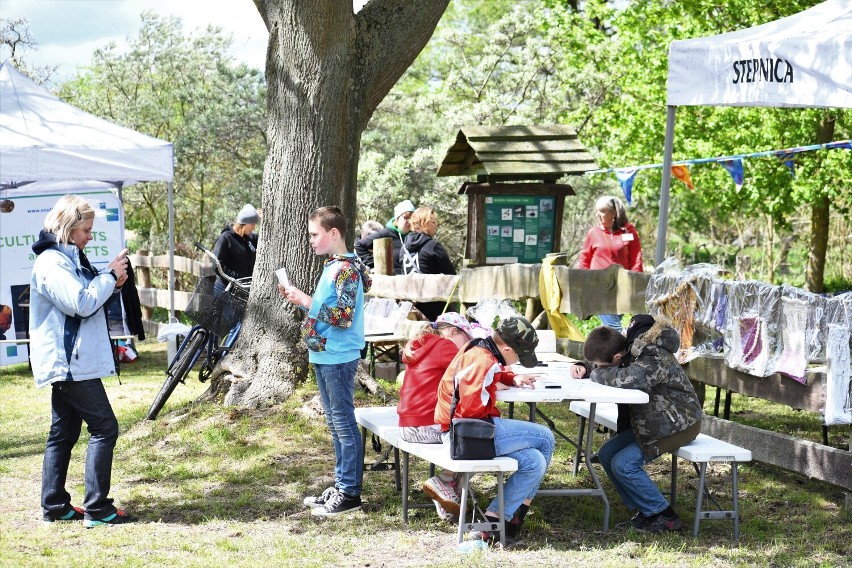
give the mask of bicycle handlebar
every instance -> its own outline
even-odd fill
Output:
[[[245,283],[240,281],[240,279],[236,279],[225,273],[219,260],[214,253],[198,242],[194,242],[195,247],[202,251],[213,261],[217,274],[221,276],[226,281],[242,289],[247,289],[250,287]],[[245,280],[250,282],[250,278]]]

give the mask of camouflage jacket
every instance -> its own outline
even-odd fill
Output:
[[[648,461],[662,454],[659,448],[660,442],[701,422],[703,411],[697,395],[675,355],[680,346],[679,334],[663,321],[657,321],[647,332],[637,338],[630,347],[629,364],[619,367],[600,367],[591,371],[591,381],[621,388],[637,389],[649,394],[649,403],[642,405],[630,405],[630,422],[645,457]]]

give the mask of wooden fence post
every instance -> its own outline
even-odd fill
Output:
[[[373,273],[379,275],[394,275],[393,265],[394,265],[392,238],[381,238],[373,241],[374,268]]]
[[[138,280],[137,286],[140,288],[152,288],[151,282],[150,269],[146,266],[139,266],[134,268],[135,274]],[[142,318],[145,320],[152,320],[153,318],[154,308],[142,305]],[[146,249],[139,249],[136,253],[140,256],[149,256],[149,251]]]

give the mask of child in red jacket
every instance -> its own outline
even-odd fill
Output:
[[[406,365],[397,411],[402,440],[413,443],[441,443],[441,430],[434,420],[438,385],[449,364],[462,347],[471,339],[469,322],[457,312],[440,315],[436,322],[429,325],[407,343],[403,350],[403,361]],[[451,520],[459,513],[460,491],[453,472],[445,470],[423,483],[423,491],[434,500],[437,512],[442,519]]]

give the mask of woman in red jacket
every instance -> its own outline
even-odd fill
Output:
[[[596,216],[599,224],[590,229],[585,238],[576,268],[597,270],[606,268],[613,264],[618,264],[630,271],[643,272],[641,245],[638,234],[633,224],[628,221],[625,209],[621,200],[613,196],[601,196],[596,203]],[[620,314],[600,314],[599,316],[603,324],[622,333],[621,318]]]
[[[437,399],[438,386],[444,373],[459,350],[472,338],[470,325],[466,319],[459,314],[450,312],[439,316],[438,321],[428,326],[405,345],[402,358],[406,366],[397,411],[399,416],[400,434],[403,440],[414,443],[442,443],[440,427],[435,424],[434,416]],[[449,520],[459,513],[459,491],[454,472],[445,470],[423,483],[423,491],[435,501],[436,510],[442,518]]]

